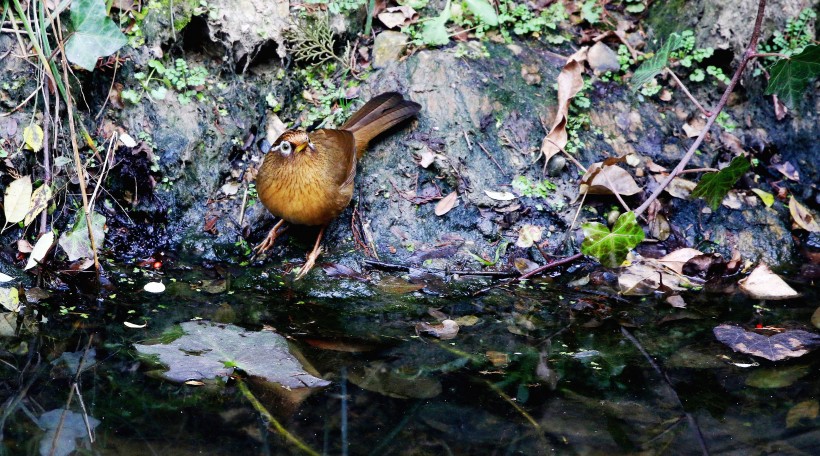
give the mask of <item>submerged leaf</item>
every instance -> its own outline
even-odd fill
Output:
[[[793,108],[798,105],[802,98],[810,81],[820,75],[820,45],[810,45],[805,47],[801,53],[777,61],[770,69],[770,78],[765,94],[769,95],[776,94],[781,101],[789,107]]]
[[[802,356],[820,345],[820,335],[800,330],[790,330],[768,337],[764,335],[746,330],[739,326],[723,324],[714,328],[713,332],[717,339],[731,348],[735,351],[760,357],[773,361]]]
[[[704,174],[691,194],[693,196],[705,199],[709,205],[713,210],[717,210],[724,198],[740,177],[748,171],[750,167],[749,161],[744,156],[738,156],[733,159],[729,166],[725,167],[716,173],[708,173]]]
[[[582,253],[593,256],[604,266],[614,268],[620,266],[626,258],[629,251],[640,243],[644,238],[644,232],[636,221],[634,212],[630,211],[620,215],[613,227],[612,232],[604,225],[596,222],[583,224],[582,228],[585,238],[582,245]]]
[[[313,376],[304,371],[302,366],[290,352],[285,338],[271,331],[248,331],[233,325],[225,325],[202,321],[190,321],[180,324],[185,335],[168,344],[144,345],[136,344],[135,347],[139,353],[146,355],[158,355],[161,362],[169,366],[169,370],[162,375],[169,380],[181,383],[189,380],[212,379],[218,376],[229,376],[237,369],[241,369],[249,375],[261,377],[289,388],[315,387],[327,385],[331,382]]]

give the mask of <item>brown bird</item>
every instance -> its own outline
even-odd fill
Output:
[[[343,211],[352,199],[357,162],[363,154],[369,142],[378,135],[409,118],[413,117],[421,108],[419,104],[406,100],[399,93],[391,92],[375,96],[360,109],[339,129],[320,129],[312,132],[289,130],[283,133],[273,144],[257,174],[257,188],[260,200],[269,211],[280,219],[270,231],[265,240],[254,249],[257,255],[272,247],[278,235],[286,229],[279,230],[285,222],[301,225],[321,226],[317,241],[296,279],[303,277],[313,266],[321,251],[320,244],[326,226]]]

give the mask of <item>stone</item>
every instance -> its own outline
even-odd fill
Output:
[[[376,36],[373,47],[373,64],[374,68],[384,68],[390,63],[398,61],[405,51],[409,37],[405,33],[390,31],[385,31]]]
[[[602,42],[598,42],[588,51],[588,62],[597,75],[609,71],[617,71],[620,69],[620,65],[617,53]]]

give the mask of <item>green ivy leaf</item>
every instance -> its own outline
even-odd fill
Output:
[[[729,166],[715,173],[708,173],[704,174],[691,194],[692,196],[702,198],[707,201],[712,210],[717,210],[721,202],[728,192],[735,184],[739,178],[749,170],[750,164],[748,160],[742,156],[738,156],[733,159]]]
[[[428,45],[445,45],[449,43],[449,35],[445,26],[446,22],[450,19],[451,15],[450,4],[450,0],[448,1],[444,9],[440,15],[425,22],[421,34],[423,42]]]
[[[491,4],[485,0],[465,0],[468,7],[475,16],[483,23],[490,26],[498,26],[498,16],[495,10]]]
[[[604,266],[613,268],[621,265],[626,258],[628,252],[640,243],[645,237],[643,230],[636,221],[635,213],[631,211],[623,214],[618,218],[611,231],[608,227],[600,223],[594,222],[582,224],[582,229],[585,237],[581,250],[583,254],[593,256]]]
[[[635,71],[631,79],[632,89],[633,93],[637,91],[646,83],[650,81],[662,71],[668,64],[669,55],[676,50],[683,46],[684,41],[680,35],[676,33],[672,33],[667,40],[655,54],[653,57],[643,62]]]
[[[105,0],[74,0],[71,5],[71,20],[74,32],[67,42],[65,48],[67,60],[89,71],[93,70],[99,58],[113,54],[127,43],[127,39],[116,24],[107,16]]]
[[[803,96],[810,81],[820,75],[820,45],[809,45],[802,52],[789,58],[778,60],[770,69],[770,79],[765,94],[769,95],[776,94],[782,102],[791,108],[797,106]]]

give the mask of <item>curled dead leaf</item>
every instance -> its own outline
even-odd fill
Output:
[[[552,126],[549,132],[542,142],[541,149],[541,153],[545,159],[545,164],[567,144],[568,138],[566,127],[569,105],[571,100],[583,87],[583,79],[582,75],[584,66],[582,62],[586,57],[586,48],[582,48],[583,54],[577,54],[577,58],[571,57],[563,68],[557,79],[558,93],[557,97],[558,107]]]
[[[415,329],[419,332],[423,332],[428,333],[442,340],[449,340],[455,338],[459,330],[459,325],[454,320],[446,319],[439,324],[433,325],[423,322],[418,323]]]
[[[606,165],[602,162],[598,162],[589,167],[587,173],[581,178],[580,192],[592,194],[617,194],[625,196],[630,196],[638,193],[642,190],[637,184],[632,176],[627,171],[620,167],[615,165]]]
[[[789,211],[795,223],[801,228],[810,232],[820,232],[820,224],[818,224],[817,218],[804,206],[798,202],[796,198],[792,195],[789,202]]]
[[[523,248],[530,248],[536,242],[540,241],[542,236],[542,228],[531,224],[525,224],[519,231],[519,236],[516,242],[516,246]]]

